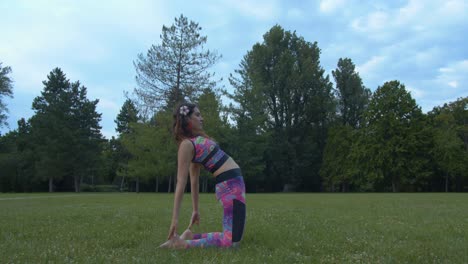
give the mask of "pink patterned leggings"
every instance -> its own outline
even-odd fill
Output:
[[[245,198],[245,186],[242,176],[238,176],[216,184],[216,196],[224,208],[223,225],[223,232],[217,232],[198,234],[194,234],[194,240],[186,240],[187,244],[187,248],[198,247],[227,247],[236,246],[241,241],[244,229],[246,215]]]

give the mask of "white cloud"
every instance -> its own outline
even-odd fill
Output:
[[[301,9],[297,8],[290,8],[287,13],[287,17],[293,19],[304,19],[304,13]]]
[[[414,54],[415,55],[408,59],[410,59],[415,63],[418,65],[424,66],[431,65],[437,61],[439,61],[442,56],[443,56],[443,52],[440,47],[431,47],[426,49],[417,50]]]
[[[391,20],[391,16],[387,12],[381,11],[375,11],[366,16],[361,17],[354,19],[351,23],[351,28],[359,33],[365,34],[367,38],[381,41],[382,40],[387,40],[391,37],[393,32],[390,28],[389,24]]]
[[[0,1],[0,9],[9,11],[2,13],[2,40],[0,44],[0,62],[12,67],[15,93],[22,92],[9,105],[12,115],[30,107],[33,97],[38,95],[42,87],[42,82],[54,67],[61,67],[71,81],[80,80],[88,89],[88,98],[100,100],[98,112],[103,113],[103,131],[112,131],[113,121],[123,101],[123,90],[132,90],[135,84],[132,61],[138,53],[146,51],[151,44],[158,44],[161,25],[170,25],[182,13],[203,27],[202,33],[208,36],[207,48],[218,51],[224,57],[213,69],[217,78],[223,77],[227,89],[231,89],[226,77],[236,69],[242,58],[255,42],[262,42],[264,34],[276,23],[288,30],[295,30],[308,41],[318,41],[321,51],[321,63],[328,73],[335,67],[339,58],[348,57],[354,61],[365,85],[373,90],[384,81],[396,79],[404,83],[421,105],[428,109],[436,103],[467,95],[468,80],[467,51],[463,44],[468,28],[468,0],[359,1],[355,0],[294,1],[262,0],[257,1],[243,0],[207,1],[202,4],[188,1],[138,0],[124,0],[108,1],[19,0],[15,1]],[[20,108],[19,98],[28,95],[32,98]]]
[[[461,0],[449,0],[447,1],[443,1],[441,5],[440,12],[440,14],[445,16],[446,18],[448,17],[452,21],[456,20],[463,19],[466,21],[467,17],[466,16],[468,12],[468,5],[467,1]]]
[[[415,19],[415,18],[420,16],[421,11],[423,11],[424,7],[424,3],[420,1],[418,1],[410,0],[407,5],[402,7],[396,11],[396,17],[395,21],[397,25],[405,25],[409,23]]]
[[[355,18],[351,21],[350,25],[353,30],[359,33],[366,34],[370,39],[387,41],[397,38],[400,34],[404,34],[406,38],[418,38],[420,33],[424,32],[425,34],[434,35],[433,32],[437,32],[448,26],[464,22],[468,22],[468,2],[461,0],[442,1],[440,0],[409,0],[408,3],[400,8],[392,8],[384,7],[370,12]],[[433,37],[440,37],[436,35]]]
[[[376,73],[380,68],[385,61],[386,61],[386,57],[381,55],[379,56],[374,56],[364,63],[364,64],[356,66],[356,70],[360,75],[363,78],[371,78],[376,75]]]
[[[344,0],[322,0],[320,3],[320,11],[323,13],[331,13],[338,9],[342,7],[346,4],[346,1]]]
[[[448,83],[448,85],[454,88],[457,88],[458,86],[458,82],[456,81],[452,81]]]
[[[100,109],[105,110],[110,110],[116,112],[116,111],[118,112],[120,108],[120,106],[114,101],[109,100],[105,98],[100,98],[99,101],[98,105]]]
[[[439,69],[439,73],[434,81],[443,89],[448,86],[455,89],[460,88],[465,89],[465,92],[468,91],[468,60],[461,60],[463,61],[458,61],[446,66]]]
[[[411,93],[412,97],[419,100],[419,99],[423,98],[426,94],[423,90],[410,86],[406,86],[406,89]]]
[[[252,17],[257,19],[264,20],[271,20],[278,16],[280,8],[277,1],[269,0],[260,0],[256,1],[244,0],[228,0],[227,2],[228,6],[234,8],[244,16]]]

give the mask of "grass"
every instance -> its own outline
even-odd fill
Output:
[[[422,194],[247,194],[248,217],[245,234],[240,249],[193,249],[185,251],[164,250],[157,248],[166,238],[171,218],[173,195],[165,194],[120,193],[106,194],[83,194],[64,193],[60,194],[0,194],[0,263],[229,263],[468,263],[468,194],[444,194],[440,193]],[[213,194],[202,194],[200,198],[201,224],[195,232],[220,231],[222,211]],[[180,234],[188,223],[191,212],[190,195],[185,195],[180,218]]]

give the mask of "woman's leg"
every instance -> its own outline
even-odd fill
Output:
[[[219,200],[223,206],[224,211],[223,214],[223,232],[216,232],[200,234],[193,234],[193,240],[186,240],[188,247],[228,247],[232,246],[233,242],[238,242],[241,240],[244,228],[245,220],[245,186],[242,177],[238,177],[216,185],[216,193]]]

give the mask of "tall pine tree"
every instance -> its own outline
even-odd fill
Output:
[[[367,105],[371,94],[370,90],[364,87],[362,80],[355,68],[355,66],[351,59],[347,58],[340,58],[338,62],[337,69],[332,72],[336,85],[336,93],[338,101],[340,119],[342,124],[350,126],[353,128],[358,128],[361,122],[363,113]]]
[[[136,71],[136,79],[138,86],[135,90],[139,105],[143,115],[151,117],[156,111],[163,108],[172,110],[176,104],[185,100],[195,101],[199,94],[206,88],[213,88],[216,83],[211,78],[215,75],[207,70],[217,62],[220,57],[217,53],[204,49],[204,46],[207,41],[207,37],[200,34],[202,28],[196,23],[182,15],[178,18],[175,18],[175,23],[169,27],[163,26],[160,45],[153,45],[148,51],[146,55],[140,53],[134,64]]]
[[[11,68],[7,66],[8,67],[2,67],[2,63],[0,61],[0,127],[7,125],[6,121],[5,121],[7,117],[6,113],[8,112],[6,105],[3,100],[3,96],[12,97],[13,95],[13,88],[12,84],[13,82],[10,76],[8,76],[11,72]]]
[[[320,50],[317,44],[308,42],[294,32],[286,31],[278,25],[273,27],[264,35],[263,42],[254,45],[252,51],[248,52],[241,65],[239,80],[231,79],[239,89],[234,94],[233,98],[238,102],[240,107],[256,104],[259,106],[253,108],[264,116],[257,119],[259,128],[265,127],[268,134],[268,141],[265,153],[266,169],[269,179],[268,183],[275,183],[271,190],[281,190],[283,184],[293,183],[302,188],[312,190],[319,190],[321,185],[318,170],[320,166],[322,153],[325,141],[326,130],[334,107],[331,92],[332,85],[320,64]],[[239,109],[238,120],[247,109]]]
[[[39,96],[34,99],[33,104],[34,115],[31,119],[31,130],[36,158],[35,162],[36,174],[40,180],[48,180],[49,192],[53,192],[55,187],[63,180],[62,189],[68,189],[71,184],[76,192],[80,191],[81,180],[96,167],[100,151],[97,147],[100,143],[101,138],[99,122],[102,116],[95,111],[98,100],[90,101],[86,98],[86,88],[78,82],[70,83],[61,69],[55,67],[44,82],[44,89]]]

